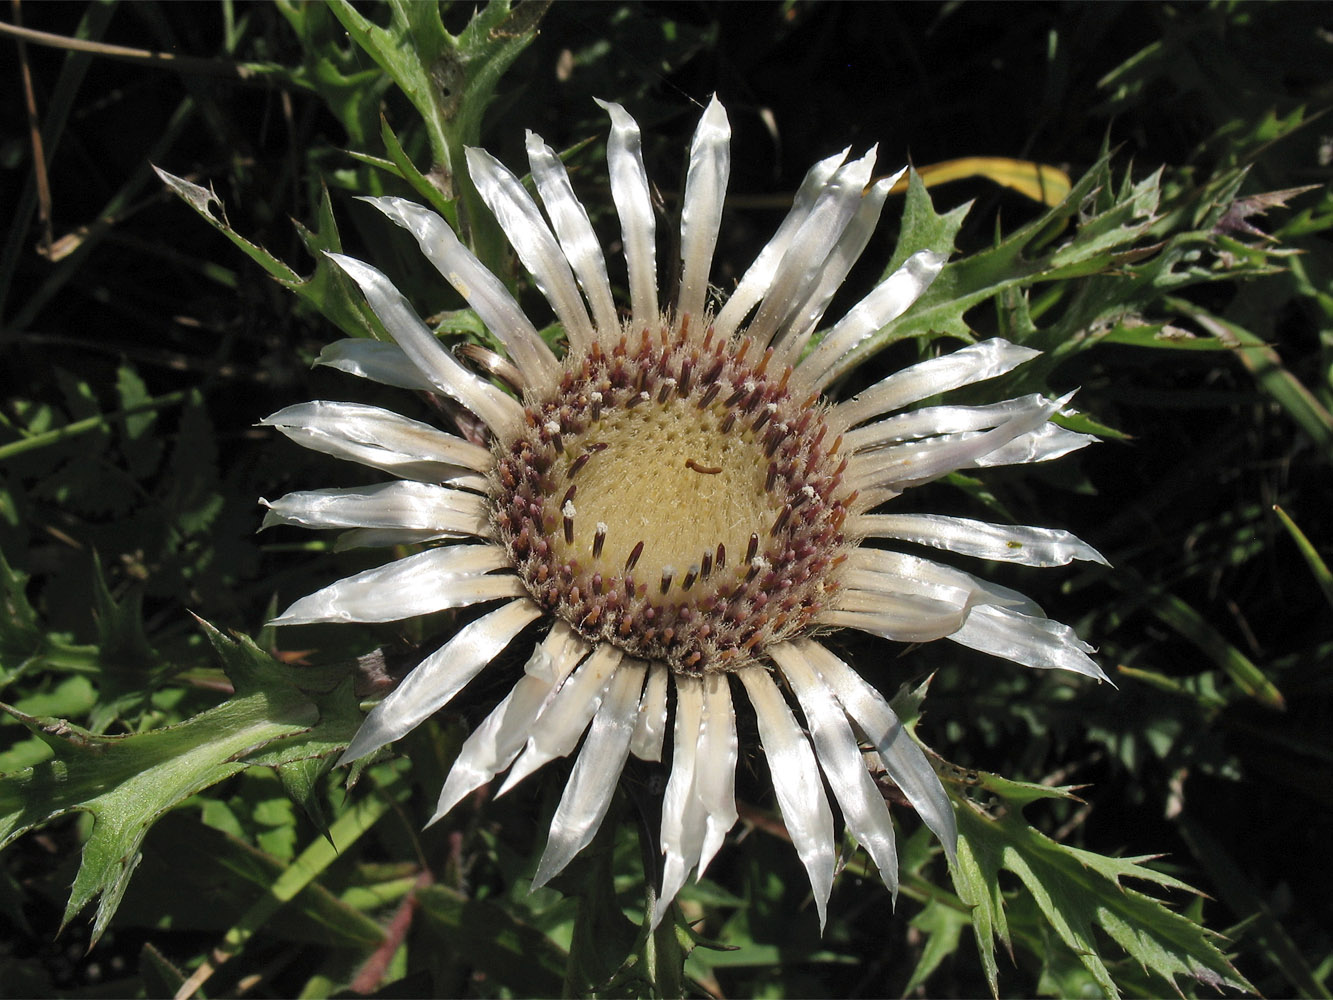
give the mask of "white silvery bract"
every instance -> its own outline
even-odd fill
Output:
[[[434,819],[504,772],[503,793],[544,764],[578,750],[533,884],[545,884],[591,841],[605,815],[628,754],[658,762],[671,741],[660,838],[665,867],[653,921],[658,922],[691,872],[701,876],[735,822],[736,698],[752,707],[780,812],[808,874],[822,924],[833,878],[837,840],[827,786],[848,829],[896,891],[897,859],[890,811],[861,754],[863,742],[951,855],[957,838],[951,803],[930,763],[879,693],[816,635],[844,626],[905,643],[945,638],[1022,664],[1103,677],[1084,643],[1025,597],[909,550],[1049,566],[1102,557],[1067,532],[920,513],[875,512],[909,488],[956,470],[1054,459],[1092,440],[1049,422],[1068,400],[1030,396],[982,406],[912,404],[1011,371],[1037,352],[994,339],[906,368],[841,403],[826,398],[828,387],[862,360],[856,347],[901,317],[941,271],[943,256],[920,251],[817,337],[826,306],[868,242],[895,176],[870,184],[875,156],[832,156],[810,169],[778,231],[724,302],[710,299],[709,278],[729,172],[729,120],[716,98],[706,108],[691,145],[683,204],[676,302],[659,302],[657,231],[635,120],[610,103],[609,188],[619,217],[629,309],[616,305],[603,251],[557,155],[534,134],[526,142],[536,200],[511,171],[480,149],[466,152],[470,176],[561,325],[569,347],[558,358],[507,291],[434,212],[399,198],[366,199],[413,236],[439,273],[466,299],[506,354],[485,366],[509,382],[508,390],[456,360],[379,270],[343,255],[329,255],[356,283],[396,343],[343,340],[326,348],[319,362],[379,382],[449,398],[489,428],[487,446],[373,406],[324,401],[289,406],[263,421],[306,447],[371,466],[398,478],[376,486],[292,493],[268,505],[266,523],[344,530],[340,547],[421,544],[421,551],[335,583],[295,603],[273,623],[386,622],[472,605],[487,605],[372,710],[341,760],[353,761],[401,737],[446,704],[519,637],[532,652],[508,695],[467,739],[446,781]]]

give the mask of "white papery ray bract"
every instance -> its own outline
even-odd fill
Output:
[[[827,786],[849,830],[896,892],[897,860],[890,810],[863,762],[865,744],[950,855],[957,837],[951,804],[931,765],[880,694],[811,633],[840,625],[898,641],[949,640],[1035,668],[1059,668],[1103,679],[1087,645],[1022,595],[883,542],[1037,567],[1103,558],[1068,532],[919,513],[873,511],[911,487],[959,469],[1050,460],[1091,441],[1049,422],[1067,401],[1028,396],[985,406],[912,405],[1012,370],[1038,352],[996,339],[901,370],[842,403],[825,398],[828,385],[858,363],[857,347],[907,311],[945,265],[940,254],[917,252],[820,337],[812,338],[834,293],[867,243],[894,177],[870,185],[875,151],[849,162],[846,151],[813,166],[789,214],[726,303],[709,302],[708,283],[729,173],[729,125],[722,104],[711,101],[692,141],[683,202],[678,300],[658,312],[656,225],[636,122],[620,105],[602,104],[612,118],[607,160],[631,297],[623,319],[616,312],[606,258],[557,155],[535,134],[526,140],[536,200],[503,164],[479,149],[466,155],[473,181],[562,325],[570,346],[558,359],[508,292],[434,212],[398,198],[366,199],[416,238],[425,256],[473,307],[508,357],[520,400],[457,362],[383,274],[365,262],[329,255],[358,285],[396,343],[341,341],[324,350],[319,362],[386,384],[449,397],[490,428],[490,449],[373,406],[323,401],[288,407],[264,421],[302,445],[397,475],[379,486],[297,492],[270,503],[264,523],[344,530],[341,546],[441,543],[327,587],[294,603],[274,624],[395,620],[450,608],[504,602],[466,625],[372,710],[341,760],[353,761],[399,738],[450,700],[504,649],[547,622],[512,690],[465,742],[443,788],[434,820],[505,771],[504,794],[548,761],[577,752],[533,885],[545,884],[593,839],[629,754],[657,762],[671,733],[670,771],[662,809],[663,884],[651,921],[658,922],[691,872],[701,876],[737,819],[735,698],[743,692],[755,714],[778,805],[810,881],[822,925],[831,888],[837,842]]]

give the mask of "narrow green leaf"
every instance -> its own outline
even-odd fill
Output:
[[[336,859],[341,851],[346,851],[393,807],[394,803],[406,798],[410,790],[405,782],[395,777],[356,802],[329,827],[328,836],[315,839],[268,885],[266,893],[257,900],[223,936],[223,944],[214,954],[216,962],[220,963],[238,954],[252,937],[266,925],[280,907],[291,901]],[[363,926],[369,922],[363,918],[359,923]]]
[[[223,204],[213,191],[171,174],[155,166],[154,170],[164,183],[201,216],[279,283],[307,301],[349,336],[388,338],[362,297],[354,293],[351,281],[323,256],[323,249],[336,250],[341,248],[326,189],[321,201],[319,229],[314,233],[298,225],[298,232],[315,258],[315,270],[310,277],[304,277],[263,248],[247,240],[234,230],[227,221]]]
[[[1144,580],[1130,569],[1107,575],[1107,581],[1121,590],[1134,595],[1136,605],[1156,617],[1193,644],[1211,660],[1248,696],[1271,708],[1280,710],[1286,707],[1283,695],[1262,669],[1232,644],[1195,609],[1178,597]]]
[[[116,916],[116,927],[166,928],[176,932],[204,933],[213,938],[226,932],[257,904],[270,896],[270,890],[291,865],[231,834],[204,824],[189,805],[166,815],[147,836],[139,876],[132,883]],[[314,879],[272,915],[264,927],[269,939],[363,952],[373,948],[383,940],[383,930],[376,921]],[[208,898],[208,907],[198,906],[199,898]]]
[[[1117,325],[1101,338],[1103,342],[1139,347],[1179,350],[1208,351],[1229,350],[1230,346],[1215,337],[1200,337],[1166,323],[1148,323],[1137,322],[1130,324],[1122,323]]]
[[[1328,603],[1333,607],[1333,573],[1308,538],[1282,508],[1276,505],[1273,509],[1297,546]]]
[[[1183,679],[1170,677],[1155,671],[1121,665],[1116,669],[1119,675],[1137,680],[1160,691],[1194,700],[1203,708],[1210,712],[1223,708],[1228,704],[1228,699],[1217,692],[1213,679],[1218,676],[1217,672],[1210,672]]]
[[[1286,368],[1277,352],[1256,335],[1240,326],[1217,317],[1184,300],[1171,299],[1170,306],[1192,318],[1213,336],[1228,344],[1240,347],[1235,356],[1252,375],[1261,390],[1280,406],[1326,455],[1333,454],[1333,416],[1313,394]]]
[[[454,228],[458,228],[458,216],[456,203],[450,199],[416,167],[386,119],[381,115],[380,124],[380,133],[391,163],[397,170],[400,177],[408,183]]]
[[[1183,600],[1169,593],[1159,593],[1145,605],[1158,618],[1194,644],[1219,666],[1248,695],[1268,707],[1280,710],[1285,708],[1285,699],[1279,690],[1257,665],[1226,639],[1197,611]]]

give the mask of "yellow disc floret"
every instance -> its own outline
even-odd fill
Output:
[[[664,661],[683,674],[737,669],[753,661],[767,644],[788,637],[809,622],[835,584],[828,572],[840,562],[847,503],[836,441],[830,444],[818,400],[797,401],[788,391],[789,369],[772,378],[766,354],[751,365],[749,341],[713,345],[711,334],[698,343],[682,333],[669,337],[665,325],[655,335],[623,336],[609,352],[596,344],[585,357],[570,360],[560,387],[550,398],[530,402],[526,411],[528,432],[497,457],[494,523],[532,595],[593,641],[609,641],[636,657]]]

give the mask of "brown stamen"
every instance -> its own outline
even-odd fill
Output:
[[[692,470],[701,474],[711,475],[715,475],[719,474],[723,471],[721,466],[713,467],[702,465],[691,458],[686,460],[685,465]]]
[[[568,479],[573,479],[576,474],[585,466],[592,456],[592,452],[585,451],[584,453],[578,456],[570,466],[566,474]]]

